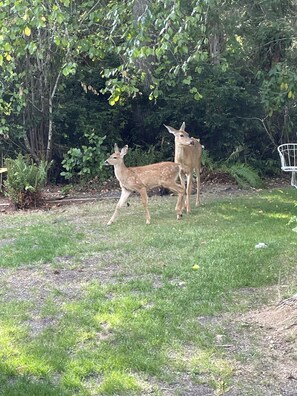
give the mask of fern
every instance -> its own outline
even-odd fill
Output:
[[[214,171],[217,167],[217,165],[213,159],[210,155],[208,150],[204,149],[202,152],[202,158],[201,162],[202,166],[210,171]]]
[[[37,165],[32,162],[28,156],[22,156],[20,153],[16,159],[7,158],[5,162],[7,169],[7,179],[5,182],[6,195],[10,198],[17,208],[26,208],[32,206],[37,206],[42,201],[41,194],[41,189],[46,182],[47,174],[50,164],[48,164],[44,161],[42,161]]]
[[[261,188],[265,185],[263,181],[258,174],[253,168],[248,165],[240,163],[236,164],[234,164],[228,167],[225,166],[224,169],[226,172],[232,176],[240,187],[244,188],[248,187]]]

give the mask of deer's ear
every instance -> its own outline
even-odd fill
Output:
[[[114,146],[114,150],[116,153],[119,152],[119,149],[117,144],[115,142]]]
[[[172,127],[168,126],[164,124],[163,124],[167,129],[169,132],[175,135],[178,131]]]
[[[122,159],[127,153],[128,151],[128,145],[125,145],[122,149],[120,154],[121,156]]]
[[[185,122],[183,122],[180,128],[181,131],[185,131]]]

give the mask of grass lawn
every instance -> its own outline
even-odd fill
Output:
[[[226,344],[232,343],[230,328],[219,318],[231,318],[267,303],[293,295],[297,291],[296,274],[297,249],[296,216],[297,193],[295,189],[276,189],[258,194],[210,201],[177,222],[174,210],[177,197],[153,197],[148,201],[153,224],[146,226],[142,206],[137,198],[131,198],[129,207],[123,208],[116,223],[111,226],[106,226],[116,204],[114,200],[76,206],[63,207],[48,211],[36,211],[1,215],[0,246],[0,394],[5,396],[112,395],[221,395],[233,391],[232,395],[263,394],[259,393],[244,393],[239,384],[235,385],[234,376],[239,363],[245,358],[242,354],[226,352]],[[260,241],[268,246],[261,249],[254,248]]]

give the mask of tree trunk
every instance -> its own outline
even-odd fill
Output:
[[[209,52],[211,60],[213,65],[218,65],[220,64],[221,48],[221,35],[216,33],[213,33],[212,35],[211,33],[208,39],[209,43]]]
[[[57,89],[61,74],[61,72],[59,72],[57,76],[55,81],[54,86],[49,96],[49,110],[48,131],[47,145],[46,154],[46,161],[48,164],[51,160],[52,156],[52,148],[53,128],[53,100]]]
[[[144,85],[143,87],[145,92],[150,92],[150,87],[152,79],[151,66],[152,60],[153,62],[153,58],[151,55],[150,57],[146,57],[141,59],[140,58],[135,61],[138,70],[142,70],[145,74]],[[135,0],[132,11],[133,15],[133,19],[134,23],[137,27],[141,28],[139,21],[148,8],[151,3],[152,0]],[[147,43],[143,42],[139,44],[142,46],[145,46],[146,44]]]
[[[209,54],[211,61],[212,65],[219,65],[224,43],[224,27],[222,21],[222,17],[220,13],[222,11],[217,1],[213,1],[209,7],[207,13],[206,21],[207,33],[209,45]]]

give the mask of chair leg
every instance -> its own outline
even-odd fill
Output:
[[[297,181],[296,172],[292,172],[291,182],[291,186],[295,187],[296,189],[297,187]]]

